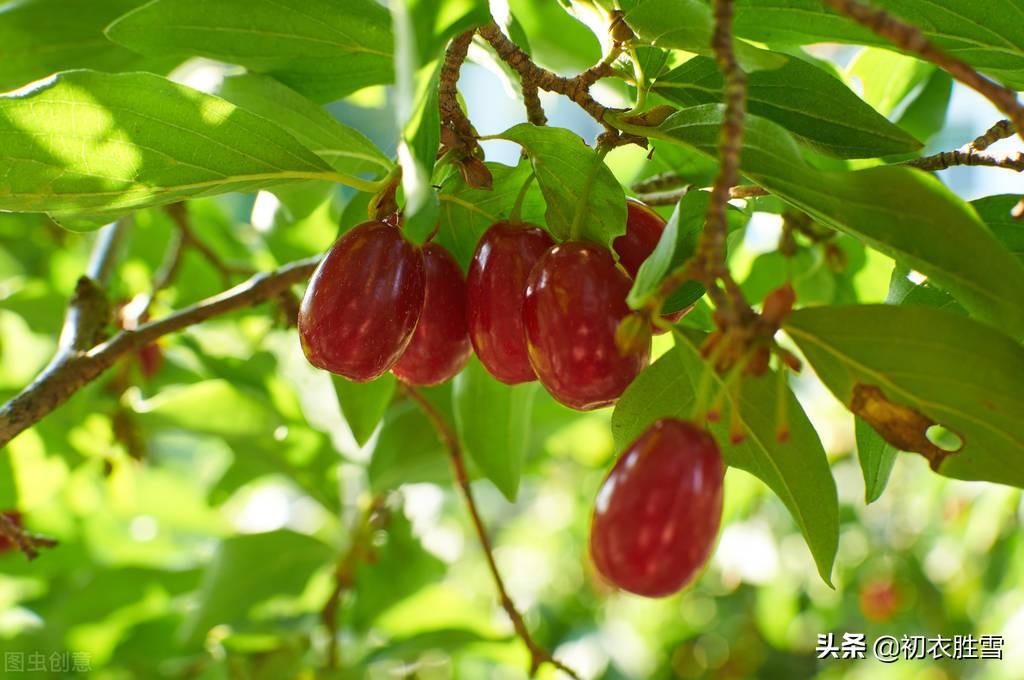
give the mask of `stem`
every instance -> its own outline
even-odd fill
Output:
[[[517,224],[521,223],[521,217],[522,205],[529,188],[535,177],[535,173],[531,172],[524,182],[518,193],[508,219],[509,223]]]
[[[574,671],[557,660],[534,641],[522,615],[518,610],[508,593],[493,555],[493,548],[474,500],[460,445],[454,432],[436,408],[417,390],[407,385],[402,384],[402,388],[417,404],[430,421],[448,450],[454,478],[462,494],[498,593],[500,604],[511,620],[515,631],[529,651],[531,658],[531,677],[542,664],[547,663],[577,680],[581,677]]]
[[[123,330],[108,340],[88,347],[79,347],[63,356],[59,352],[55,358],[30,385],[0,408],[0,447],[61,405],[80,389],[92,382],[124,356],[164,336],[217,316],[275,298],[294,284],[307,279],[318,264],[318,258],[310,258],[288,264],[271,273],[259,274],[242,284],[161,319],[140,325],[136,330]],[[90,328],[94,328],[98,321],[93,310],[88,318]],[[97,290],[86,276],[79,281],[86,281],[87,290]]]
[[[622,115],[632,115],[640,112],[644,107],[648,88],[645,74],[635,47],[630,46],[627,51],[633,65],[635,84],[637,90],[637,94],[634,106]]]

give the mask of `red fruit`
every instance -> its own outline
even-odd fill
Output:
[[[466,286],[459,264],[442,246],[428,243],[423,249],[425,276],[425,295],[423,309],[411,341],[401,358],[392,369],[394,375],[407,384],[423,386],[440,384],[453,377],[464,367],[471,353],[471,346],[467,330],[466,313]]]
[[[632,312],[625,301],[632,282],[615,264],[610,253],[597,245],[583,242],[568,242],[549,249],[533,268],[528,281],[523,311],[530,362],[540,381],[557,400],[580,411],[611,405],[649,362],[650,342],[626,351],[619,350],[615,335],[620,322]]]
[[[649,206],[633,198],[627,198],[627,216],[626,233],[613,240],[613,248],[618,256],[620,264],[627,270],[631,277],[635,279],[642,263],[648,258],[657,246],[667,222]],[[693,307],[689,307],[664,316],[671,324],[678,321]],[[653,331],[660,334],[666,331],[655,326],[651,326]]]
[[[613,242],[613,247],[621,263],[632,278],[636,277],[641,265],[654,250],[658,243],[666,225],[666,221],[650,207],[635,199],[627,198],[627,221],[625,234],[618,236]]]
[[[860,610],[867,620],[878,623],[889,621],[897,614],[902,605],[902,596],[897,585],[889,579],[868,582],[861,588],[858,598]]]
[[[470,267],[467,279],[468,307],[468,329],[475,352],[490,374],[503,383],[514,384],[535,380],[536,376],[529,362],[525,332],[522,320],[522,309],[527,280],[533,266],[554,243],[550,235],[537,226],[500,222],[490,227],[479,242]]]
[[[709,558],[721,521],[724,470],[717,444],[709,433],[688,422],[667,418],[656,422],[627,447],[600,488],[596,499],[590,536],[591,555],[599,572],[613,584],[626,591],[649,597],[661,597],[677,592],[693,579]]]
[[[0,554],[6,553],[16,549],[17,547],[16,543],[12,540],[4,533],[0,533]],[[17,511],[6,511],[2,513],[11,523],[20,528],[23,527],[22,515]]]
[[[423,306],[425,279],[422,253],[405,239],[397,228],[378,221],[370,221],[355,227],[340,238],[326,255],[311,278],[299,311],[298,326],[301,343],[307,359],[315,366],[358,382],[370,381],[385,373],[396,363],[412,337]]]

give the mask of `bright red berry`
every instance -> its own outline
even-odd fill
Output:
[[[425,277],[425,295],[423,309],[411,341],[402,356],[392,369],[395,376],[410,385],[425,386],[440,384],[453,377],[464,367],[471,353],[471,345],[467,331],[466,312],[466,285],[459,264],[442,246],[428,243],[423,249]]]
[[[643,262],[654,252],[667,222],[649,206],[633,198],[627,198],[627,219],[626,232],[613,240],[613,248],[618,256],[620,262],[634,280]],[[691,308],[687,308],[663,316],[671,323],[679,321]],[[662,329],[654,327],[654,333],[664,333]]]
[[[615,264],[611,254],[600,246],[584,242],[566,242],[548,250],[535,266],[528,281],[523,311],[530,362],[542,384],[559,402],[580,410],[588,410],[612,404],[649,362],[650,341],[624,351],[616,341],[616,331],[621,321],[632,312],[625,301],[632,282]]]
[[[678,591],[691,581],[710,556],[721,521],[724,470],[717,444],[709,433],[688,422],[667,418],[656,422],[627,447],[601,486],[596,499],[590,536],[590,549],[595,566],[604,577],[621,589],[648,597],[662,597]]]
[[[522,312],[527,279],[533,266],[554,243],[550,235],[537,226],[500,222],[490,227],[480,240],[471,263],[467,279],[469,334],[476,354],[492,376],[508,385],[536,380],[536,376],[529,362]]]
[[[308,360],[315,366],[358,382],[373,380],[389,370],[396,362],[409,343],[423,307],[425,280],[422,252],[404,238],[396,227],[377,221],[370,221],[357,226],[342,236],[328,252],[311,278],[299,311],[298,326],[302,346]]]

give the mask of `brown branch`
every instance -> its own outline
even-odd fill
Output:
[[[938,153],[934,155],[908,161],[901,164],[929,171],[937,171],[956,166],[980,166],[1004,168],[1024,173],[1024,153],[1019,152],[1003,155],[993,155],[976,151],[969,144],[960,149]]]
[[[438,101],[442,127],[450,129],[463,144],[470,148],[475,146],[476,133],[468,118],[458,102],[457,85],[462,65],[466,59],[474,34],[472,29],[455,37],[447,48],[439,76]]]
[[[253,268],[242,265],[232,264],[225,261],[208,245],[197,236],[191,226],[187,210],[187,206],[183,201],[165,206],[165,211],[173,220],[181,233],[185,245],[194,249],[201,254],[211,266],[219,272],[225,285],[229,284],[233,276],[251,276],[256,273]]]
[[[856,0],[821,0],[827,5],[885,38],[903,50],[915,54],[947,71],[956,79],[980,93],[1008,117],[1018,132],[1024,132],[1024,110],[1015,91],[985,77],[965,62],[948,54],[928,40],[920,29],[905,22],[882,10]]]
[[[668,205],[674,205],[687,193],[692,189],[688,185],[678,189],[648,193],[638,193],[637,198],[650,206]],[[758,186],[743,185],[730,188],[729,193],[729,199],[745,199],[769,195],[768,191]]]
[[[38,549],[43,548],[55,548],[58,544],[57,540],[31,533],[24,529],[11,515],[18,517],[17,513],[2,512],[0,516],[0,536],[8,541],[10,545],[17,547],[30,561],[38,557]]]
[[[528,120],[532,125],[543,126],[547,124],[547,118],[540,99],[537,85],[523,81],[521,87]]]
[[[61,405],[77,391],[97,378],[123,356],[153,342],[159,338],[217,316],[275,298],[291,286],[309,277],[317,265],[318,257],[291,263],[272,272],[257,275],[237,286],[163,318],[143,324],[134,330],[123,330],[107,340],[88,349],[77,349],[62,357],[58,356],[32,383],[0,409],[0,447]]]
[[[733,0],[717,0],[713,3],[714,27],[711,44],[717,62],[725,77],[724,101],[725,107],[719,140],[719,171],[712,188],[705,226],[691,269],[699,280],[703,280],[711,298],[730,326],[750,319],[753,314],[737,284],[733,279],[726,262],[727,212],[731,189],[738,184],[746,103],[746,77],[736,58],[733,47],[732,27],[734,11]],[[719,280],[724,288],[719,288]]]
[[[382,513],[386,510],[386,497],[381,495],[374,498],[364,512],[359,513],[351,531],[350,547],[339,557],[335,567],[333,588],[320,613],[320,617],[328,635],[327,668],[333,670],[339,667],[338,640],[338,613],[343,595],[355,585],[356,570],[361,563],[375,561],[374,549],[372,541],[374,531],[381,528],[387,522],[387,516]],[[384,520],[380,521],[383,514]]]
[[[1015,134],[1015,127],[1009,120],[1003,119],[994,124],[983,134],[978,137],[965,147],[974,151],[983,151],[993,144],[1003,139],[1009,138]]]
[[[650,194],[663,192],[674,189],[681,188],[685,188],[688,184],[686,179],[673,172],[665,172],[645,179],[635,183],[632,186],[633,191],[639,194]]]
[[[564,95],[576,103],[610,132],[618,134],[617,130],[604,120],[605,113],[611,110],[597,102],[590,94],[590,88],[598,80],[614,73],[610,63],[618,53],[614,51],[604,60],[573,78],[563,77],[539,66],[517,45],[508,38],[493,20],[477,29],[479,34],[490,44],[500,58],[518,73],[525,87],[537,88]]]
[[[517,634],[529,651],[531,658],[530,676],[533,676],[541,665],[548,663],[575,679],[580,680],[580,675],[556,659],[534,641],[522,615],[518,610],[508,593],[501,575],[493,556],[493,548],[476,505],[472,492],[461,449],[457,437],[443,417],[433,405],[415,389],[403,384],[403,389],[417,404],[431,422],[448,450],[455,480],[463,496],[489,569],[496,586],[501,606],[509,617]]]

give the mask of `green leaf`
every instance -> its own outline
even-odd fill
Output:
[[[389,83],[393,78],[391,29],[387,10],[372,0],[219,0],[215,3],[198,0],[155,0],[120,18],[108,27],[107,36],[115,42],[147,55],[199,56],[241,65],[252,71],[271,75],[320,103],[337,99],[370,85]]]
[[[366,383],[355,383],[339,376],[332,375],[332,379],[342,414],[359,446],[363,446],[369,439],[382,419],[398,383],[392,374],[388,373],[373,381]]]
[[[709,51],[710,45],[712,19],[708,6],[698,0],[641,0],[626,11],[625,20],[632,30],[640,37],[658,47],[680,49],[694,51]]]
[[[357,567],[354,580],[357,596],[353,605],[352,622],[359,629],[364,630],[380,615],[396,604],[418,592],[423,587],[441,580],[446,570],[446,564],[424,549],[414,532],[411,523],[399,508],[391,511],[382,545],[375,545],[373,563],[360,562]]]
[[[888,116],[917,88],[922,85],[936,69],[932,64],[910,56],[904,55],[880,48],[868,47],[859,51],[846,70],[847,76],[860,80],[863,100],[881,114]]]
[[[866,422],[858,416],[855,420],[855,434],[858,457],[865,484],[865,502],[869,504],[877,500],[886,488],[898,451],[889,444]]]
[[[508,218],[517,196],[524,183],[533,171],[530,162],[524,161],[515,167],[494,163],[486,163],[493,177],[493,187],[490,191],[468,187],[460,172],[452,171],[443,182],[439,197],[441,204],[439,230],[435,240],[447,248],[463,267],[467,268],[481,236],[492,224]],[[524,222],[543,224],[545,205],[543,197],[534,180],[528,190],[522,206],[521,218]]]
[[[678,203],[661,236],[655,249],[641,266],[626,301],[634,308],[640,308],[649,294],[655,290],[669,273],[681,265],[693,255],[703,227],[708,206],[710,202],[710,194],[703,191],[689,191]],[[705,289],[701,284],[690,280],[667,299],[663,307],[663,312],[672,313],[691,305],[703,296]]]
[[[393,164],[375,145],[360,132],[339,122],[320,106],[274,79],[254,74],[246,74],[224,78],[217,94],[232,103],[278,124],[337,171],[350,175],[379,177],[391,171]]]
[[[1024,11],[1024,0],[874,0],[871,4],[921,29],[925,37],[949,54],[962,60],[1015,89],[1024,88],[1024,36],[1019,19]],[[889,47],[889,43],[873,32],[825,8],[819,0],[737,0],[734,30],[737,36],[759,42],[792,45],[826,42],[842,42]]]
[[[626,205],[623,189],[597,152],[587,146],[579,136],[567,129],[520,124],[495,136],[521,144],[528,154],[547,205],[546,227],[560,242],[574,237],[587,239],[610,247],[612,240],[625,232],[626,218]],[[574,221],[581,228],[579,234],[571,234]]]
[[[943,129],[946,123],[947,113],[953,90],[953,79],[946,71],[935,70],[925,83],[924,88],[909,104],[897,122],[900,127],[922,141],[928,142]]]
[[[281,418],[274,413],[268,402],[224,379],[212,379],[174,387],[165,388],[152,398],[135,404],[135,410],[149,422],[160,426],[177,428],[187,431],[228,437],[248,435],[257,435],[271,438],[275,429],[282,424]]]
[[[63,70],[74,68],[87,68],[105,71],[152,70],[172,67],[173,63],[157,64],[108,41],[102,32],[108,23],[122,14],[142,4],[144,0],[95,0],[85,3],[75,0],[23,0],[4,3],[0,23],[0,91],[6,91]]]
[[[453,401],[456,429],[465,451],[510,502],[514,502],[517,496],[522,468],[527,452],[527,444],[530,439],[530,416],[537,383],[510,386],[503,384],[490,376],[479,361],[474,358],[455,379],[453,385]]]
[[[314,572],[330,563],[333,553],[330,547],[311,537],[286,530],[267,533],[236,536],[222,541],[204,573],[198,599],[200,603],[183,625],[183,638],[193,642],[199,642],[214,625],[244,623],[253,606],[272,597],[300,595]]]
[[[486,23],[490,18],[489,6],[486,0],[401,0],[408,5],[414,31],[414,41],[419,57],[420,63],[425,64],[435,60],[450,38],[459,33]]]
[[[776,122],[810,144],[824,151],[845,158],[865,158],[911,152],[922,147],[919,142],[867,105],[842,82],[817,66],[792,56],[770,53],[784,62],[777,68],[756,70],[748,75],[748,108],[750,112]],[[715,60],[708,57],[695,57],[657,80],[654,90],[674,103],[689,106],[721,101],[724,81]]]
[[[824,224],[846,232],[929,277],[955,295],[973,313],[1004,326],[1019,335],[1024,335],[1024,309],[1019,303],[1019,291],[1024,289],[1024,266],[1006,251],[966,204],[931,175],[904,167],[878,167],[852,172],[819,170],[806,163],[790,134],[772,122],[750,114],[745,123],[742,172],[759,185]],[[721,118],[721,106],[705,105],[675,113],[657,128],[626,128],[630,130],[692,146],[710,157],[716,154]]]
[[[72,212],[109,213],[174,202],[189,197],[236,191],[248,191],[294,179],[324,179],[362,186],[367,183],[336,172],[294,138],[269,121],[221,99],[146,73],[114,74],[72,70],[25,92],[0,97],[0,136],[4,138],[5,152],[0,159],[0,206],[2,210],[67,213]]]
[[[1011,211],[1020,200],[1020,196],[1014,195],[999,195],[982,198],[970,203],[981,218],[1009,251],[1016,255],[1019,259],[1024,260],[1024,222],[1011,216]]]
[[[785,443],[777,443],[775,417],[778,392],[775,376],[770,374],[761,378],[744,380],[740,401],[745,441],[738,445],[729,445],[728,422],[711,424],[711,431],[722,445],[721,450],[726,464],[750,472],[770,487],[786,505],[804,535],[822,577],[828,584],[838,544],[838,504],[835,485],[826,456],[816,432],[791,391],[786,392],[790,439]],[[694,407],[695,392],[706,367],[697,350],[705,334],[687,330],[677,335],[676,347],[643,372],[619,399],[612,417],[612,430],[617,449],[622,450],[654,421],[663,417],[690,418]],[[722,379],[713,373],[714,390],[722,389]]]
[[[385,414],[381,431],[374,447],[368,468],[368,476],[371,489],[377,492],[388,491],[406,483],[448,483],[451,478],[447,454],[432,424],[415,404],[408,399],[392,403]]]
[[[938,470],[943,476],[1024,486],[1024,357],[1024,347],[990,327],[951,312],[923,306],[860,305],[800,309],[794,313],[784,327],[830,390],[847,406],[852,406],[857,391],[881,417],[899,416],[898,407],[909,409],[956,434],[963,442],[962,450],[947,457]],[[885,401],[873,397],[865,388],[880,389]],[[920,441],[926,433],[914,432]]]

